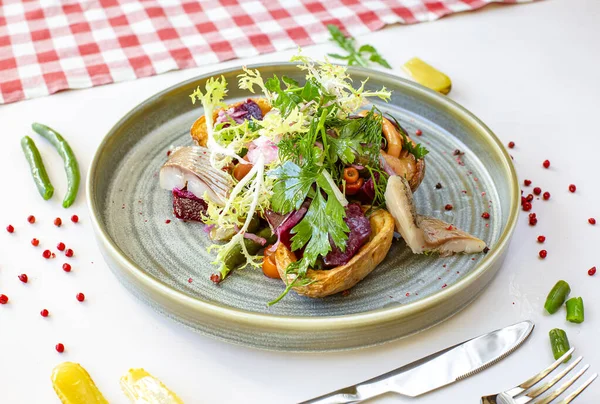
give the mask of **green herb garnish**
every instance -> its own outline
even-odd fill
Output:
[[[362,45],[357,51],[355,47],[355,40],[352,36],[346,37],[336,25],[329,24],[327,27],[331,35],[331,40],[335,42],[344,50],[349,53],[348,55],[332,54],[327,55],[336,59],[346,60],[348,65],[359,65],[363,67],[368,67],[368,61],[376,63],[389,69],[392,69],[389,64],[372,45]]]
[[[408,140],[406,132],[402,127],[394,116],[387,114],[394,122],[396,127],[400,133],[403,138],[403,144],[402,149],[407,151],[414,156],[416,160],[424,158],[429,152],[422,144],[416,144],[416,146],[413,146],[412,142]]]

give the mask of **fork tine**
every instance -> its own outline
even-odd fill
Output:
[[[547,404],[551,402],[563,393],[567,389],[580,377],[584,374],[591,365],[585,365],[580,371],[551,394],[537,402],[537,404]]]
[[[523,389],[528,389],[537,383],[560,365],[568,356],[572,354],[575,348],[573,347],[551,365],[547,368],[538,374],[532,377],[523,383],[517,387]]]
[[[531,398],[535,398],[542,394],[559,381],[576,366],[582,361],[582,355],[576,359],[570,365],[564,369],[559,373],[551,380],[543,385],[536,388],[524,395]]]
[[[594,373],[588,380],[577,389],[574,391],[562,401],[558,404],[568,404],[573,400],[580,394],[597,378],[598,374]]]

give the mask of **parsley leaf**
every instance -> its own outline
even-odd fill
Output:
[[[336,25],[329,24],[327,27],[331,35],[331,40],[335,42],[344,50],[349,53],[348,55],[332,54],[327,55],[333,58],[347,61],[348,65],[359,65],[364,67],[368,67],[368,61],[376,63],[391,70],[391,67],[389,64],[372,45],[363,45],[356,51],[354,38],[345,36]]]
[[[299,83],[295,80],[285,75],[282,76],[282,80],[286,85],[288,90],[299,87]]]
[[[337,138],[333,137],[329,137],[330,146],[329,150],[330,154],[330,158],[334,163],[339,159],[346,165],[353,164],[356,156],[362,149],[360,142],[360,137],[356,136],[349,136],[343,131]]]
[[[274,107],[278,108],[281,113],[281,117],[287,117],[291,110],[297,107],[300,102],[302,102],[302,98],[293,92],[289,91],[285,91],[281,89],[281,83],[278,77],[275,75],[269,79],[265,82],[265,86],[267,90],[277,95],[276,99],[272,103]]]
[[[331,143],[330,152],[330,159],[336,162],[339,158],[345,165],[353,164],[356,156],[365,156],[373,166],[379,167],[379,151],[383,140],[382,129],[382,120],[380,114],[375,114],[373,108],[365,117],[350,119],[341,122],[338,127],[339,131],[337,138],[329,137],[327,141]]]
[[[336,246],[344,249],[349,229],[343,218],[345,212],[343,207],[337,199],[332,195],[328,194],[327,202],[324,198],[318,186],[317,191],[305,216],[291,231],[293,235],[291,247],[293,251],[297,250],[305,246],[303,254],[302,263],[299,264],[298,275],[303,276],[308,268],[314,265],[319,256],[325,256],[332,248],[329,239],[331,238]]]
[[[308,165],[301,168],[292,161],[286,161],[284,164],[269,172],[269,176],[275,177],[276,181],[273,188],[273,195],[271,198],[271,204],[274,211],[283,214],[289,213],[293,210],[299,209],[319,174],[317,167],[313,165]]]

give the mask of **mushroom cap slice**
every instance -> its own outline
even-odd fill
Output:
[[[408,179],[411,189],[414,193],[424,179],[425,171],[425,160],[422,158],[417,160],[414,155],[403,149],[405,140],[411,143],[413,147],[417,147],[417,143],[411,139],[407,132],[402,128],[395,125],[387,117],[382,117],[382,132],[387,142],[387,146],[386,150],[381,150],[381,161],[388,174],[401,176]],[[369,111],[362,111],[357,114],[362,117],[367,115]]]
[[[437,252],[444,256],[450,255],[461,252],[466,253],[478,253],[483,251],[486,246],[485,242],[454,226],[439,219],[421,215],[417,215],[413,200],[413,196],[408,182],[405,178],[398,176],[390,176],[385,193],[386,205],[395,221],[396,229],[402,236],[406,243],[416,255],[428,252]]]
[[[195,143],[200,146],[206,147],[208,136],[206,125],[206,119],[203,113],[193,124],[190,130],[190,134]],[[263,116],[271,110],[272,108],[270,104],[266,99],[262,98],[251,98],[251,100],[257,103],[262,112]],[[227,108],[235,107],[244,103],[246,100],[229,105]],[[213,112],[213,121],[216,121],[219,111],[224,109],[220,109]]]
[[[393,236],[394,226],[394,219],[386,210],[378,209],[369,218],[372,230],[371,238],[347,264],[327,270],[318,270],[308,269],[307,278],[313,280],[310,284],[293,288],[298,294],[313,298],[325,297],[351,288],[363,279],[379,265],[385,258],[390,248]],[[283,243],[279,243],[274,255],[280,277],[288,284],[294,281],[296,275],[290,274],[286,276],[285,270],[296,258],[293,252],[288,249]]]

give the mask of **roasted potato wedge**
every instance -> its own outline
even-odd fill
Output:
[[[299,294],[314,298],[325,297],[351,288],[363,279],[381,263],[389,251],[393,237],[394,225],[394,218],[385,210],[381,209],[374,212],[369,218],[372,229],[371,238],[347,264],[328,270],[308,270],[307,277],[315,281],[311,284],[292,288]],[[287,285],[294,280],[293,275],[288,275],[286,280],[285,269],[290,264],[296,260],[294,253],[281,243],[273,255],[280,275]]]
[[[204,114],[195,121],[190,130],[190,134],[195,143],[200,146],[206,147],[208,136],[206,126],[206,121]],[[266,99],[260,98],[250,98],[257,103],[260,108],[262,112],[263,116],[270,111],[272,107]],[[227,108],[234,107],[246,101],[242,101],[237,103],[229,105]],[[213,119],[216,120],[220,110],[218,110],[213,113]]]

